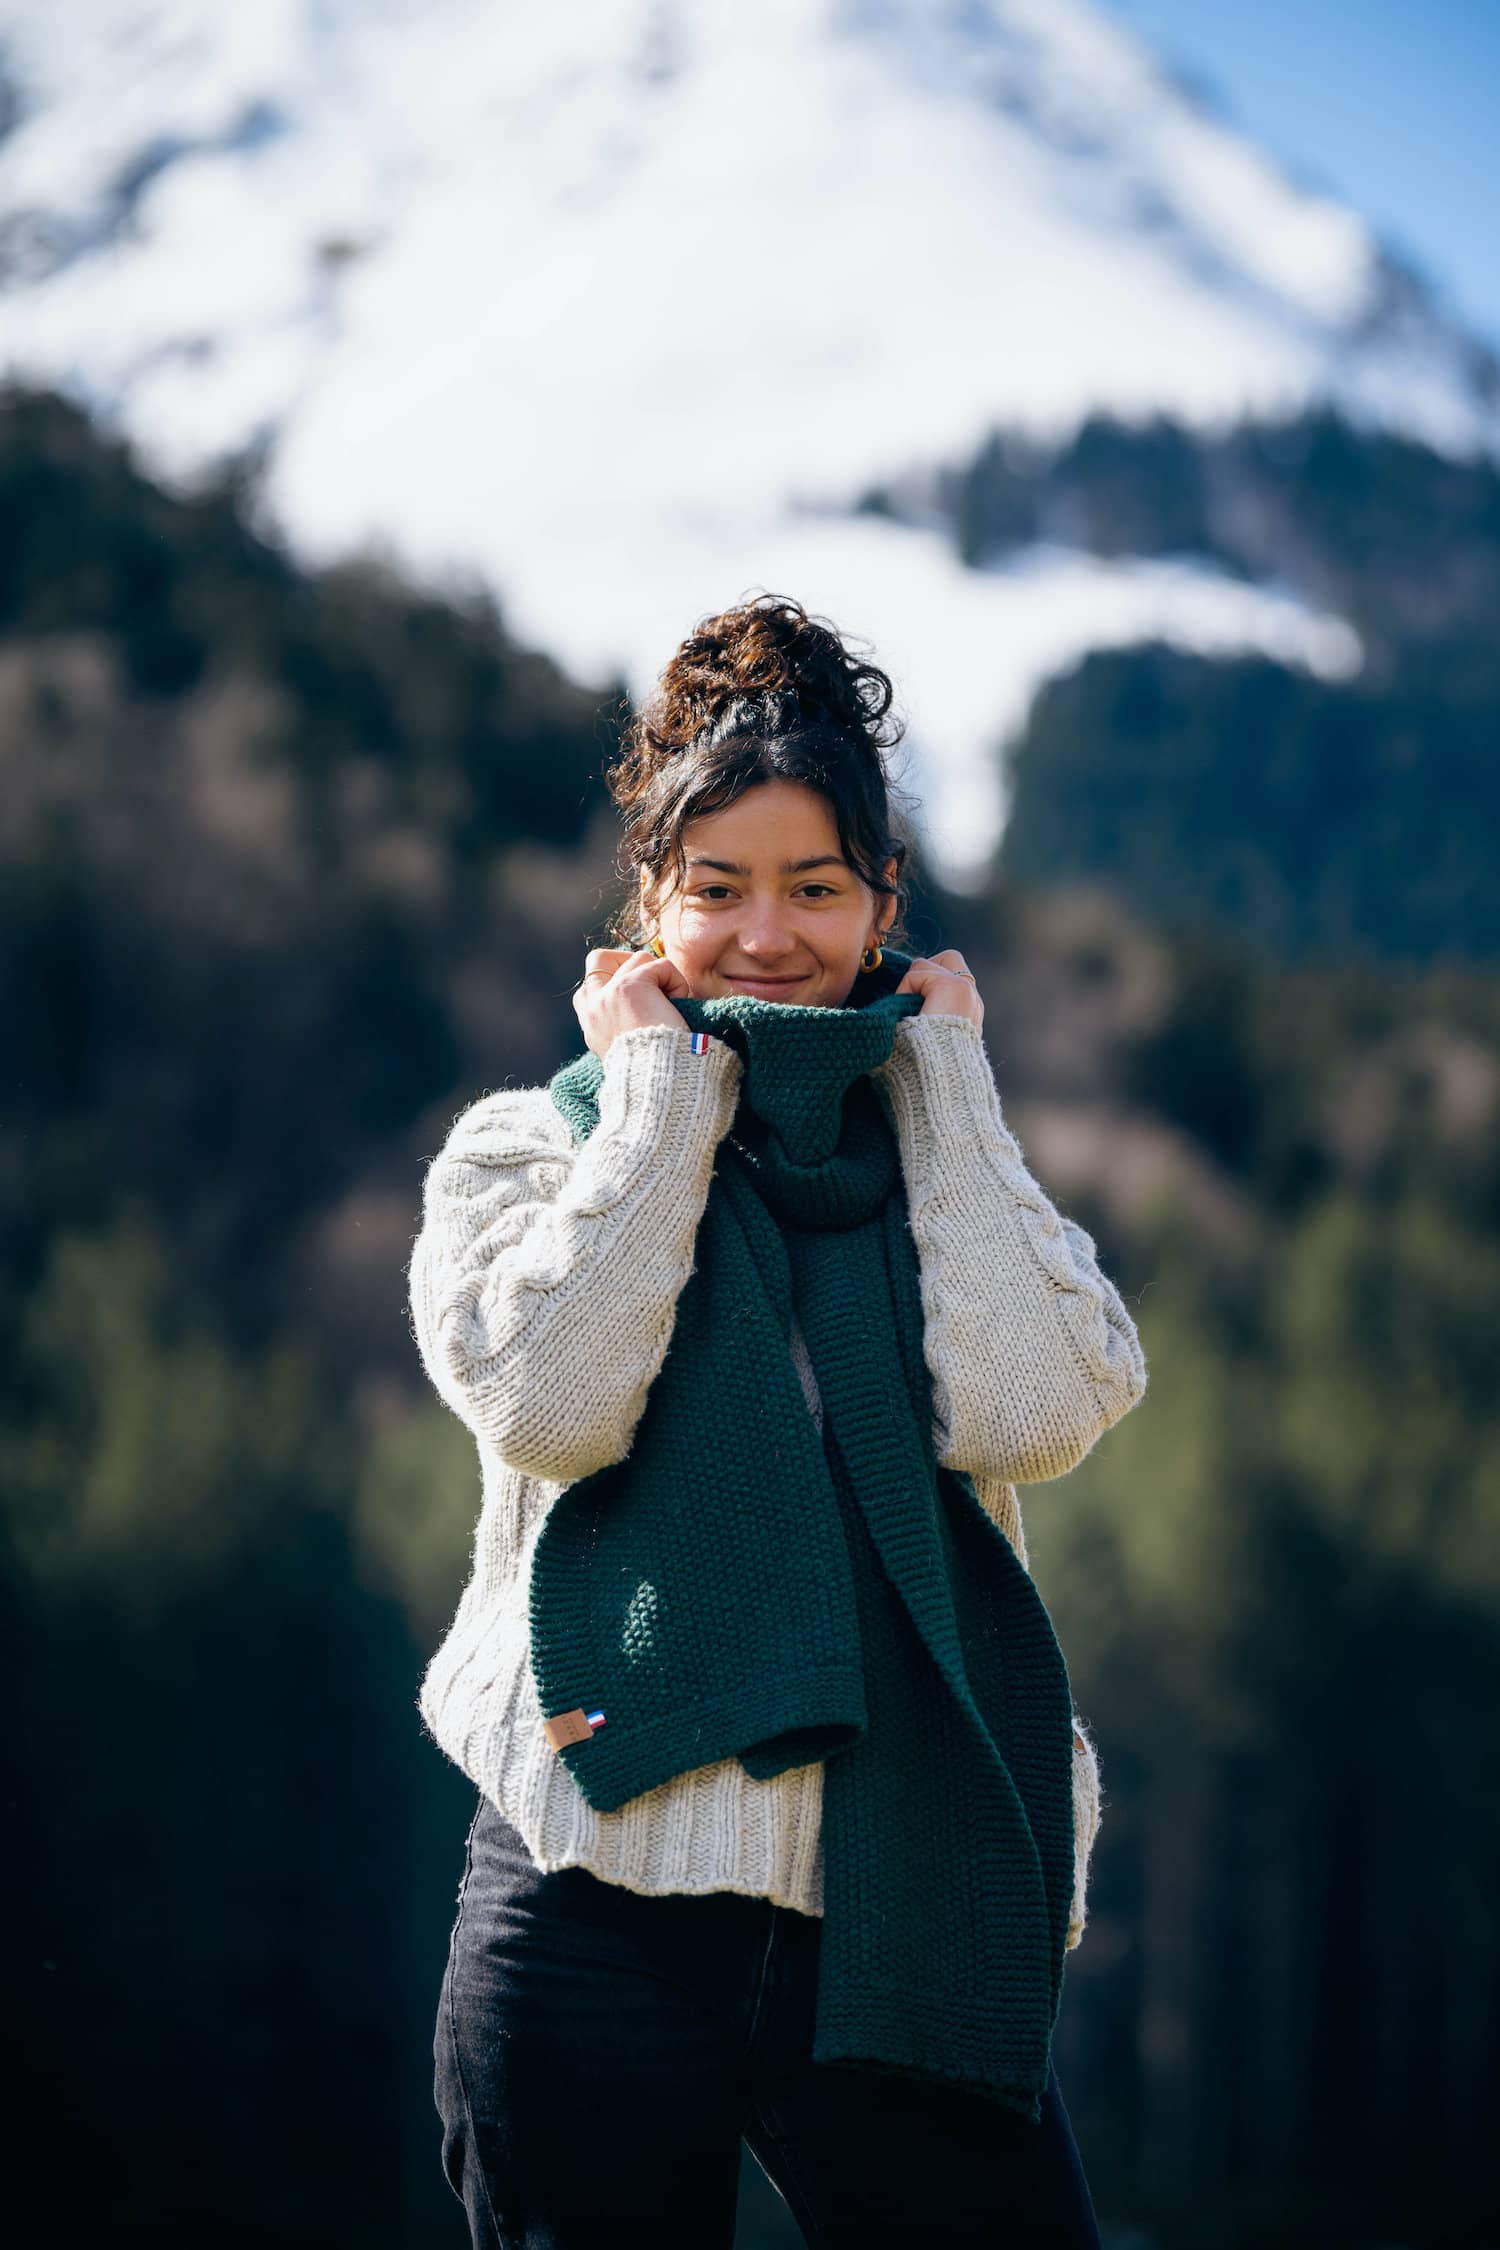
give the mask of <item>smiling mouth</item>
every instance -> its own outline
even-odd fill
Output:
[[[805,976],[771,977],[736,976],[729,977],[726,981],[758,988],[766,988],[775,989],[805,981]]]

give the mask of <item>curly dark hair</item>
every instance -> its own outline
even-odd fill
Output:
[[[762,592],[725,611],[702,618],[660,675],[657,690],[623,731],[620,754],[607,771],[607,786],[626,819],[617,862],[627,893],[610,929],[615,944],[637,947],[643,943],[640,871],[656,897],[669,870],[678,885],[686,875],[682,830],[694,818],[721,810],[750,788],[775,777],[804,783],[821,792],[831,805],[844,857],[872,890],[898,900],[887,938],[899,944],[908,898],[901,874],[910,846],[895,829],[890,806],[896,791],[886,771],[885,753],[903,737],[904,721],[891,717],[892,683],[885,671],[853,654],[831,622],[810,615],[795,599]],[[894,884],[883,873],[889,859],[898,863]]]

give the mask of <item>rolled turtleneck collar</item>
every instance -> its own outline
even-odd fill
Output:
[[[922,1009],[921,995],[895,991],[912,957],[886,948],[878,969],[858,975],[849,1004],[833,1007],[784,1003],[742,993],[673,1001],[690,1029],[721,1037],[740,1054],[744,1066],[737,1112],[737,1126],[747,1111],[767,1128],[785,1161],[800,1169],[820,1167],[832,1159],[838,1148],[849,1086],[888,1058],[898,1022]]]
[[[747,1169],[764,1201],[782,1220],[804,1227],[836,1230],[862,1224],[899,1183],[898,1146],[870,1073],[889,1057],[899,1021],[921,1011],[922,995],[896,991],[912,956],[887,948],[878,969],[858,975],[848,1004],[837,1007],[797,1005],[740,993],[673,1001],[688,1028],[721,1038],[738,1052],[744,1066],[727,1146]],[[586,1049],[549,1082],[554,1101],[580,1139],[596,1127],[603,1061]]]

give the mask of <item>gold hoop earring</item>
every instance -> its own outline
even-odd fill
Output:
[[[860,961],[860,969],[862,973],[869,973],[880,967],[883,957],[883,948],[878,944],[872,948],[868,947],[863,950]]]
[[[659,958],[665,958],[665,945],[658,934],[649,940],[649,950]]]

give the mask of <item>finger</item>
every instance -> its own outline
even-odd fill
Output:
[[[597,948],[589,950],[585,958],[585,980],[612,976],[621,965],[636,957],[629,951],[620,949]]]
[[[691,987],[679,967],[666,953],[659,956],[647,949],[641,957],[639,965],[643,976],[656,982],[668,998],[674,999],[690,995]]]

